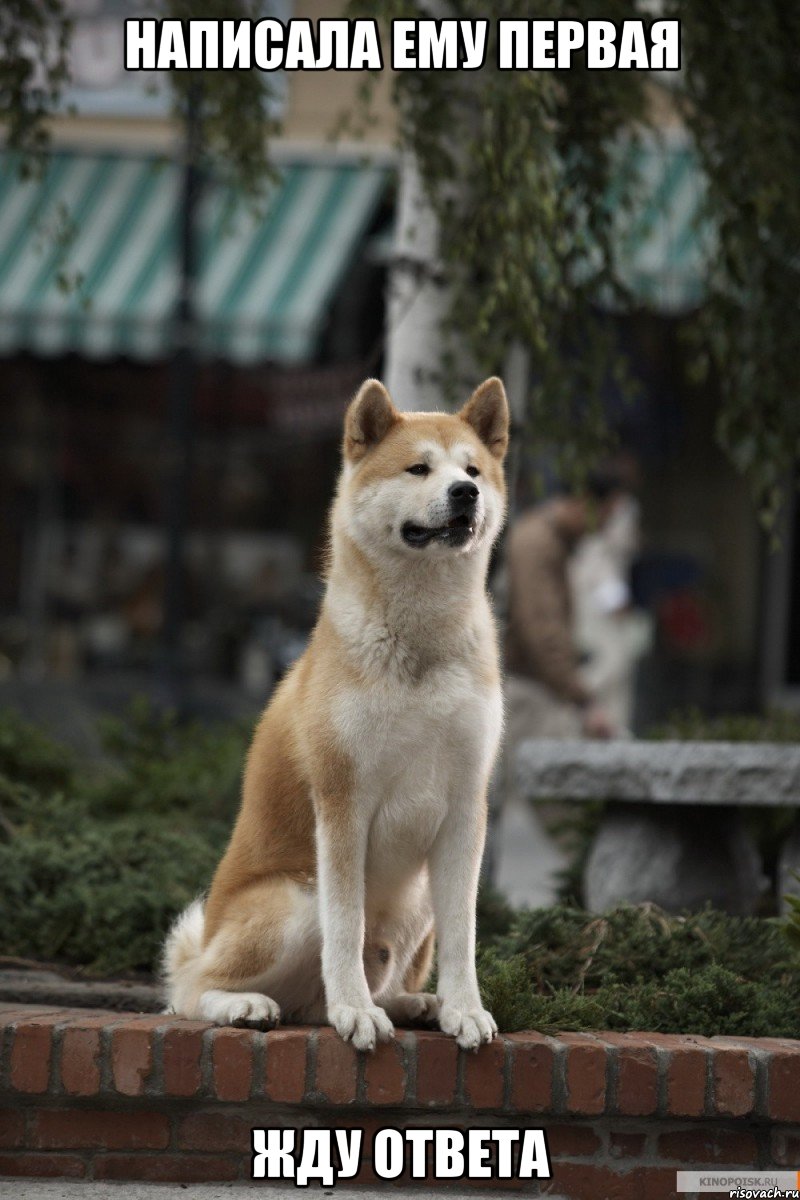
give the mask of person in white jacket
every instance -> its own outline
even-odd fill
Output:
[[[652,622],[648,615],[632,605],[630,582],[631,564],[639,549],[641,539],[639,502],[631,493],[616,496],[612,512],[603,526],[583,539],[570,562],[570,579],[573,603],[575,639],[581,661],[580,674],[585,684],[620,733],[631,730],[637,664],[647,651],[652,640]]]

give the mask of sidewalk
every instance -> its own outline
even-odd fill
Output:
[[[496,862],[494,885],[514,908],[533,908],[550,906],[556,902],[556,875],[566,864],[565,857],[545,828],[534,806],[526,801],[514,798],[505,803],[499,816],[495,850]]]
[[[0,1178],[0,1196],[5,1200],[185,1200],[189,1197],[197,1197],[201,1200],[232,1200],[233,1196],[253,1195],[257,1188],[274,1200],[296,1200],[299,1191],[294,1184],[257,1183],[201,1184],[182,1185],[176,1184],[89,1182],[78,1181],[6,1179]],[[332,1188],[313,1188],[313,1195],[338,1200],[386,1200],[386,1196],[420,1200],[425,1194],[424,1189],[398,1189],[388,1182],[380,1189],[349,1188],[343,1185]],[[480,1191],[472,1188],[462,1192],[447,1191],[448,1200],[487,1200],[490,1196],[496,1200],[497,1192]],[[549,1200],[565,1200],[557,1196],[551,1196]]]

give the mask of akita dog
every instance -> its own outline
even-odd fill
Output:
[[[497,1025],[481,1003],[475,969],[475,904],[485,830],[487,785],[501,734],[502,704],[496,633],[485,588],[489,556],[505,515],[504,459],[508,442],[508,407],[502,382],[494,377],[483,383],[457,415],[398,412],[380,381],[366,380],[346,412],[341,476],[331,514],[327,585],[320,616],[305,653],[278,687],[256,729],[246,765],[240,814],[205,903],[197,901],[178,918],[167,939],[163,960],[169,1003],[176,1013],[221,1024],[273,1025],[281,1018],[329,1024],[361,1051],[393,1036],[393,1022],[435,1021],[465,1049],[493,1039]],[[433,961],[434,931],[438,947],[438,996],[423,991]]]

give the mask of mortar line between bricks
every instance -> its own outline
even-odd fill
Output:
[[[503,1037],[504,1051],[502,1073],[502,1080],[503,1084],[501,1102],[501,1112],[506,1113],[513,1112],[512,1103],[512,1094],[514,1063],[514,1044],[508,1037]]]
[[[757,1125],[753,1131],[755,1135],[757,1149],[758,1169],[764,1169],[769,1168],[770,1164],[771,1151],[772,1131],[767,1127]]]
[[[603,1115],[619,1115],[618,1102],[619,1056],[618,1046],[605,1043],[606,1056],[605,1071],[605,1102]]]
[[[418,1055],[418,1042],[414,1031],[404,1031],[402,1045],[404,1061],[406,1083],[404,1091],[404,1097],[401,1103],[405,1106],[415,1107],[417,1100],[417,1077]]]
[[[711,1048],[704,1048],[706,1059],[706,1077],[704,1097],[704,1116],[713,1116],[715,1111],[715,1087],[714,1074],[716,1049]]]
[[[101,1093],[109,1093],[113,1091],[112,1050],[112,1041],[111,1032],[114,1025],[110,1025],[99,1028],[100,1040],[100,1080],[99,1089]]]
[[[650,1127],[645,1129],[644,1156],[645,1162],[649,1165],[658,1166],[658,1136],[660,1131],[657,1125],[653,1127],[652,1118]],[[657,1116],[656,1120],[661,1120]]]
[[[48,1090],[47,1094],[63,1099],[64,1093],[61,1077],[61,1058],[65,1028],[70,1024],[67,1020],[52,1026],[50,1033],[50,1074]]]
[[[203,1031],[201,1042],[200,1065],[201,1080],[200,1087],[200,1096],[205,1099],[216,1099],[214,1085],[213,1074],[212,1051],[213,1039],[216,1027],[215,1025]]]
[[[361,1052],[356,1052],[356,1087],[355,1092],[357,1105],[362,1106],[367,1104],[366,1093],[366,1055]]]
[[[178,1127],[182,1119],[182,1115],[180,1112],[168,1113],[167,1114],[169,1122],[166,1153],[181,1153],[178,1144]]]
[[[2,1030],[2,1039],[0,1039],[0,1086],[4,1092],[11,1090],[11,1053],[14,1034],[14,1027],[10,1024],[5,1024]]]
[[[145,1082],[144,1093],[147,1097],[154,1096],[164,1097],[165,1093],[163,1066],[163,1040],[170,1023],[167,1021],[159,1026],[151,1032],[152,1061],[150,1071]]]
[[[657,1077],[656,1116],[666,1116],[668,1107],[668,1072],[671,1059],[671,1052],[664,1047],[656,1046],[655,1051],[657,1070]]]
[[[754,1108],[756,1115],[760,1118],[769,1118],[769,1069],[771,1055],[766,1051],[759,1048],[752,1051],[753,1059],[755,1066],[754,1097]]]
[[[106,1081],[106,1090],[110,1092],[116,1092],[116,1081],[114,1077],[114,1033],[122,1025],[127,1025],[127,1014],[120,1014],[120,1021],[109,1021],[108,1025],[103,1026],[102,1031],[107,1037],[100,1041],[103,1052],[103,1068],[107,1068],[108,1077]]]
[[[306,1050],[304,1058],[304,1070],[303,1101],[313,1099],[313,1089],[316,1083],[318,1052],[318,1036],[317,1029],[313,1028],[306,1036]]]
[[[266,1049],[268,1033],[264,1032],[259,1034],[254,1040],[252,1055],[251,1099],[263,1100],[265,1094],[266,1080]]]
[[[468,1104],[464,1093],[464,1081],[466,1066],[466,1062],[465,1057],[466,1051],[459,1047],[457,1052],[456,1063],[456,1069],[454,1093],[454,1101],[458,1106],[463,1108]]]
[[[146,1092],[148,1098],[158,1095],[162,1101],[167,1101],[163,1067],[163,1038],[165,1027],[161,1025],[158,1030],[158,1049],[154,1045],[152,1066],[149,1078],[150,1082]],[[177,1132],[181,1117],[180,1108],[170,1112],[167,1108],[166,1113],[169,1122],[168,1129],[168,1136],[166,1152],[178,1152],[178,1137]],[[157,1081],[158,1091],[154,1090]]]
[[[565,1115],[567,1111],[567,1098],[566,1067],[567,1049],[564,1044],[554,1039],[549,1039],[554,1054],[551,1104],[554,1114]]]

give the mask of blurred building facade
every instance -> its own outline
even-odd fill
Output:
[[[165,439],[176,292],[182,129],[171,117],[162,82],[123,71],[119,55],[120,25],[129,8],[114,0],[73,0],[75,28],[68,110],[52,123],[53,152],[42,177],[23,182],[7,159],[0,182],[0,507],[0,666],[9,676],[26,671],[73,676],[102,667],[151,668],[164,616]],[[272,153],[282,177],[258,211],[222,182],[207,178],[198,209],[197,368],[186,545],[185,637],[188,669],[233,679],[262,696],[314,616],[326,509],[335,479],[341,414],[360,378],[381,371],[385,331],[386,248],[394,225],[395,123],[387,71],[379,82],[363,142],[328,139],[343,112],[356,109],[359,74],[292,72],[277,80],[273,102],[283,127]],[[621,149],[620,170],[637,174],[641,191],[634,218],[620,223],[620,250],[636,311],[608,316],[642,386],[630,404],[609,390],[608,411],[640,465],[643,544],[633,572],[632,595],[654,615],[654,648],[645,665],[634,724],[641,729],[674,707],[695,704],[710,710],[750,708],[800,689],[800,558],[789,519],[780,555],[769,557],[745,488],[714,443],[714,381],[687,383],[685,334],[703,297],[704,233],[697,223],[702,183],[667,90],[654,85],[657,134]],[[273,0],[268,10],[281,18],[332,16],[324,0]]]
[[[133,10],[112,0],[72,0],[71,84],[52,128],[52,148],[43,174],[23,181],[7,155],[3,165],[0,216],[0,415],[5,463],[0,490],[4,518],[0,546],[0,659],[7,672],[73,674],[103,665],[146,669],[157,655],[164,610],[166,495],[171,464],[165,439],[175,332],[185,129],[173,119],[163,79],[125,72],[120,57],[121,23]],[[380,368],[385,267],[375,249],[385,243],[392,212],[393,117],[385,85],[376,91],[373,124],[358,145],[330,138],[340,117],[355,109],[358,75],[294,72],[276,78],[270,103],[283,128],[270,153],[280,177],[256,203],[217,178],[203,177],[196,211],[197,269],[193,342],[198,360],[193,390],[185,600],[187,667],[239,678],[260,692],[269,687],[276,640],[285,644],[313,620],[323,517],[334,484],[343,407],[365,372]],[[272,2],[264,12],[281,18],[329,15],[324,4]]]

